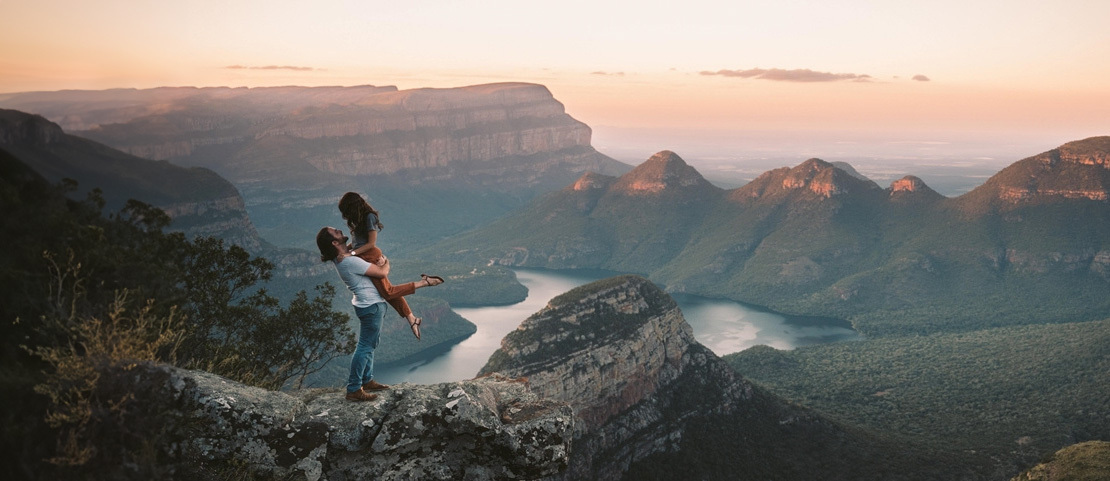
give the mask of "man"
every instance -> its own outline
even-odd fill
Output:
[[[318,233],[317,242],[323,262],[332,261],[343,281],[353,294],[352,303],[360,323],[359,339],[352,360],[345,398],[350,401],[373,401],[379,396],[369,391],[388,390],[389,386],[373,381],[374,352],[379,342],[383,316],[387,304],[371,281],[369,277],[386,277],[391,269],[388,260],[383,256],[379,264],[372,264],[350,253],[347,244],[348,239],[340,230],[330,227],[324,227]]]

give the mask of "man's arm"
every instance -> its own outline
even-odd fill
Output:
[[[369,277],[373,277],[380,278],[387,277],[390,270],[391,265],[388,260],[383,255],[382,265],[374,264],[369,264],[369,265],[364,274]]]
[[[372,249],[376,246],[376,241],[377,231],[370,228],[367,238],[367,242],[358,248],[351,251],[351,254],[358,256]]]

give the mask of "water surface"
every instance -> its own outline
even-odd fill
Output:
[[[429,354],[426,358],[403,364],[376,366],[374,377],[388,383],[407,382],[426,384],[470,379],[484,366],[490,355],[500,347],[501,339],[527,318],[544,307],[553,298],[578,286],[620,274],[614,272],[598,270],[566,270],[514,269],[519,281],[529,289],[525,300],[514,305],[465,308],[453,308],[458,314],[476,324],[477,330],[472,336],[442,352]],[[737,352],[760,343],[784,350],[814,344],[858,339],[859,335],[844,321],[828,318],[787,316],[735,301],[708,298],[686,294],[672,294],[698,341],[719,355]]]

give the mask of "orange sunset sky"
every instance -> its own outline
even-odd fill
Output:
[[[1030,155],[1071,140],[1110,133],[1110,1],[1098,0],[822,1],[500,1],[384,1],[194,0],[0,0],[0,92],[157,86],[394,85],[400,88],[451,87],[504,81],[546,84],[572,115],[595,128],[595,146],[634,150],[633,156],[681,144],[728,142],[728,138],[826,139],[830,145],[919,143],[936,146],[975,140],[1006,143]]]

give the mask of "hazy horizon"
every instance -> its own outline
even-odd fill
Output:
[[[1108,1],[1070,0],[1048,4],[1026,0],[969,2],[946,0],[917,5],[866,0],[745,2],[694,0],[680,6],[627,1],[489,2],[304,2],[247,0],[232,3],[203,0],[147,4],[126,1],[0,0],[0,13],[9,25],[0,32],[0,92],[176,86],[393,85],[400,89],[447,88],[506,81],[532,82],[546,85],[571,115],[595,128],[595,145],[621,159],[668,148],[693,159],[746,156],[898,158],[1003,158],[1011,162],[1070,141],[1110,133],[1110,31],[1101,25],[1110,14]]]

